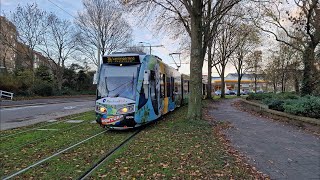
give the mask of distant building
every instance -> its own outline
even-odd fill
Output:
[[[21,69],[33,69],[37,68],[42,65],[46,66],[50,68],[51,68],[51,64],[49,60],[39,52],[35,51],[32,51],[28,46],[18,42],[17,45],[17,56],[15,60],[16,66],[16,68]]]
[[[258,75],[250,74],[244,74],[241,81],[240,85],[240,89],[243,90],[254,91],[255,83],[255,75],[257,79],[257,90],[261,90],[266,91],[267,89],[267,82],[268,81],[264,80],[263,75],[259,74]],[[236,90],[238,86],[238,74],[236,73],[229,73],[225,78],[225,88],[231,90]],[[221,88],[221,78],[219,77],[212,77],[212,91],[220,90]]]
[[[4,17],[0,15],[0,72],[5,71],[13,71],[15,67],[16,51],[15,51],[17,44],[17,31],[15,25]]]
[[[18,41],[17,42],[17,37],[18,33],[14,24],[4,17],[0,16],[0,54],[0,72],[4,71],[7,72],[11,72],[15,69],[33,69],[37,68],[41,65],[47,66],[47,67],[51,68],[52,63],[44,56],[39,52],[35,51],[31,49],[26,45]]]

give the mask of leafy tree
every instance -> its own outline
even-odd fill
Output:
[[[217,26],[220,26],[220,21],[228,11],[242,0],[211,1],[213,0],[184,0],[180,1],[166,0],[129,0],[124,3],[129,7],[131,11],[141,15],[141,17],[150,17],[151,13],[156,17],[151,21],[156,20],[159,26],[168,29],[176,29],[182,34],[187,33],[191,41],[190,48],[191,46],[190,55],[191,58],[190,63],[190,95],[188,109],[188,119],[198,120],[201,119],[202,113],[202,107],[201,103],[202,99],[202,70],[204,59],[208,45],[211,40],[216,33]],[[183,28],[183,31],[180,29]]]
[[[50,71],[49,67],[42,65],[40,65],[36,70],[35,74],[36,78],[38,78],[43,81],[50,82],[52,82],[52,75]]]

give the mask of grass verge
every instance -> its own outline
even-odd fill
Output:
[[[209,122],[204,120],[198,121],[188,120],[184,118],[187,113],[187,107],[183,107],[168,115],[161,121],[150,126],[138,135],[135,140],[128,144],[118,151],[104,164],[94,172],[90,178],[93,179],[103,178],[112,179],[177,179],[234,179],[252,179],[254,176],[248,172],[246,168],[237,164],[234,157],[227,153],[223,143],[214,134],[212,127]]]
[[[0,176],[4,176],[21,169],[26,167],[31,164],[37,161],[54,153],[59,150],[67,147],[77,142],[101,131],[101,128],[95,124],[90,123],[94,117],[93,113],[84,114],[81,118],[85,121],[80,124],[69,124],[65,125],[64,122],[54,125],[57,127],[67,126],[72,127],[65,130],[63,128],[53,132],[52,131],[48,132],[47,130],[48,135],[38,141],[33,141],[40,136],[39,131],[31,131],[26,133],[22,133],[17,135],[19,137],[9,137],[9,141],[5,139],[1,139],[2,142],[1,147],[0,159],[1,165]],[[20,146],[21,142],[26,142],[25,146]]]

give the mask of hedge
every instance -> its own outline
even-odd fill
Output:
[[[320,118],[320,97],[318,96],[311,96],[299,97],[298,95],[291,93],[282,93],[276,94],[270,93],[267,93],[263,94],[251,94],[250,93],[246,100],[256,100],[260,101],[264,104],[268,105],[268,108],[271,109],[297,115],[314,118]]]

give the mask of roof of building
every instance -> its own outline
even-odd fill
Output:
[[[232,81],[236,80],[237,82],[238,78],[238,74],[236,73],[230,73],[225,77],[225,81]],[[255,75],[256,74],[243,74],[242,79],[242,81],[252,81],[254,79]],[[262,74],[257,74],[257,80],[263,80],[264,78],[263,79],[264,75]],[[219,81],[222,79],[219,76],[217,77],[212,77],[212,80],[215,81]]]

